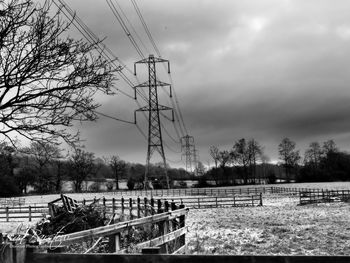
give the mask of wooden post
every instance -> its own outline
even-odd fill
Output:
[[[110,253],[114,253],[119,251],[120,249],[120,233],[118,233],[108,236],[109,240],[108,245],[108,249]],[[114,224],[114,218],[113,218],[110,223],[110,224]]]
[[[254,206],[254,195],[252,195],[252,206]]]
[[[86,201],[84,197],[83,202],[84,207],[86,205]]]
[[[161,206],[162,208],[162,203],[161,199],[158,199],[157,202],[157,212],[158,214],[163,212]]]
[[[164,208],[165,212],[168,212],[169,210],[169,203],[166,199],[164,203]]]
[[[29,210],[29,222],[33,221],[32,220],[32,215],[31,206],[30,204],[28,208]]]
[[[121,201],[121,205],[122,213],[122,217],[124,217],[124,208],[125,210],[124,203],[124,199],[122,196]]]
[[[198,210],[200,207],[200,200],[198,196]]]
[[[130,220],[132,220],[133,219],[132,210],[133,209],[132,198],[129,198],[129,212]]]
[[[6,221],[9,222],[9,207],[6,207],[5,211],[6,209]]]
[[[181,228],[185,227],[185,215],[183,215],[179,217],[179,228]],[[185,234],[179,237],[179,248],[184,245],[186,244]],[[182,204],[178,207],[181,209],[185,208],[186,207]]]
[[[216,208],[218,208],[218,200],[217,196],[215,197],[216,201],[215,199],[216,203]]]
[[[137,217],[140,218],[141,218],[141,200],[139,196],[137,199]]]
[[[260,193],[260,204],[258,205],[263,206],[262,195],[262,193]]]
[[[144,213],[146,218],[148,215],[148,207],[147,206],[148,200],[146,196],[144,199]]]
[[[150,201],[151,211],[151,215],[154,215],[154,209],[155,211],[154,207],[155,203],[154,205],[155,202],[153,196]]]
[[[115,212],[115,199],[113,196],[112,201],[112,213],[114,216]]]

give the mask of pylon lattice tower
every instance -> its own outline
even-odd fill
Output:
[[[164,152],[161,128],[160,117],[160,111],[171,110],[172,112],[172,118],[174,121],[174,113],[172,108],[158,104],[158,87],[169,86],[170,92],[170,97],[172,96],[171,85],[157,80],[156,67],[156,63],[168,63],[168,73],[170,73],[170,65],[169,61],[161,58],[157,58],[153,55],[149,55],[149,57],[136,62],[135,61],[134,68],[134,73],[136,76],[136,64],[147,64],[148,68],[148,81],[140,84],[134,87],[135,93],[135,98],[136,100],[137,88],[148,88],[148,105],[140,108],[135,111],[135,124],[136,122],[136,112],[143,111],[148,111],[148,145],[146,163],[146,169],[144,179],[144,188],[148,188],[148,180],[150,168],[150,160],[154,152],[158,152],[162,158],[167,186],[168,188],[170,187],[169,180],[167,173],[166,159]]]
[[[195,147],[194,143],[194,139],[193,136],[186,135],[181,138],[181,148],[183,153],[182,156],[185,156],[185,161],[186,171],[190,172],[194,172],[193,171],[192,167],[194,163],[195,164],[194,156],[193,155]]]

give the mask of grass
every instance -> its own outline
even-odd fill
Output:
[[[298,198],[276,195],[264,195],[263,201],[264,207],[244,207],[191,210],[185,224],[189,226],[189,231],[186,236],[189,254],[229,254],[240,255],[244,254],[265,255],[350,255],[350,203],[340,203],[318,204],[303,206],[298,206]],[[336,183],[279,184],[275,186],[310,188],[337,189],[350,189],[350,182]],[[106,198],[121,197],[106,193],[90,193],[88,194],[69,194],[67,195],[78,200],[89,198],[106,196]],[[45,203],[55,199],[59,195],[51,195],[47,196],[26,196],[26,203]],[[16,227],[19,223],[0,223],[0,232],[5,232]]]
[[[187,222],[190,230],[187,236],[188,254],[227,254],[242,255],[246,254],[265,255],[350,255],[349,241],[350,233],[350,204],[343,203],[320,204],[305,206],[298,206],[296,199],[270,195],[266,197],[265,205],[261,207],[223,208],[199,210],[191,210]]]

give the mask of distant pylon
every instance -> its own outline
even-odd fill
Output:
[[[194,144],[194,140],[193,136],[186,135],[181,138],[181,149],[183,153],[182,156],[185,156],[185,161],[186,171],[192,173],[193,171],[192,167],[194,159],[193,158]]]
[[[148,184],[149,168],[150,164],[150,160],[152,156],[155,151],[159,153],[163,161],[164,168],[165,172],[165,176],[168,189],[170,186],[169,179],[167,173],[166,159],[165,157],[161,130],[161,126],[159,112],[165,110],[171,110],[173,119],[174,121],[174,113],[172,108],[158,104],[158,86],[169,86],[170,90],[170,97],[172,96],[170,84],[165,83],[157,80],[156,69],[156,63],[168,63],[168,73],[170,73],[170,65],[169,61],[161,58],[157,58],[153,55],[149,55],[149,57],[136,62],[135,61],[134,68],[134,72],[136,76],[136,64],[147,64],[148,68],[148,81],[145,82],[136,86],[135,87],[135,98],[136,100],[137,88],[148,88],[148,105],[140,108],[135,111],[135,124],[136,122],[136,112],[141,111],[148,111],[148,146],[146,162],[146,167],[144,179],[144,188],[147,188]]]

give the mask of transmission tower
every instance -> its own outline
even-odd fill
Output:
[[[192,168],[193,158],[194,139],[193,136],[186,135],[181,138],[181,149],[183,153],[182,156],[185,156],[185,161],[186,171],[191,172],[193,172]]]
[[[144,179],[144,188],[147,188],[148,184],[149,171],[150,165],[150,160],[154,152],[158,152],[162,158],[164,167],[166,181],[168,189],[170,187],[169,180],[167,173],[166,159],[164,152],[159,111],[170,110],[172,111],[172,118],[174,121],[174,113],[172,108],[158,104],[158,87],[169,86],[170,92],[170,97],[172,96],[170,84],[165,83],[157,80],[156,67],[156,63],[168,63],[168,73],[170,73],[170,65],[169,61],[161,58],[157,58],[153,55],[149,55],[149,57],[136,62],[135,61],[134,68],[134,73],[136,76],[136,64],[146,64],[148,68],[148,81],[145,82],[134,87],[135,93],[135,98],[136,100],[137,88],[148,88],[148,105],[140,108],[135,111],[135,124],[136,122],[136,112],[143,111],[148,111],[148,146],[146,162],[146,169]]]

